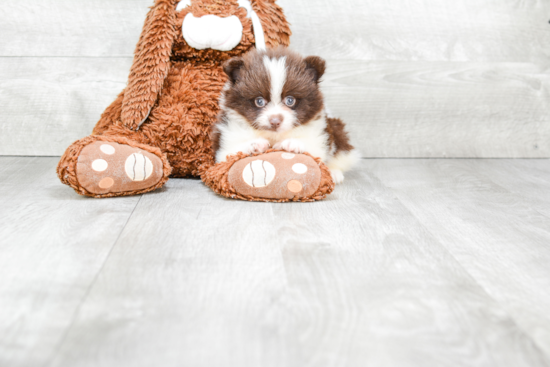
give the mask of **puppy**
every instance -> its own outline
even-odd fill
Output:
[[[231,59],[224,64],[224,71],[229,78],[220,98],[220,112],[217,122],[212,129],[213,145],[217,162],[225,161],[227,156],[240,152],[247,153],[263,153],[271,147],[295,153],[306,152],[321,159],[329,168],[336,183],[341,183],[344,178],[343,172],[349,170],[357,161],[359,157],[351,144],[343,122],[339,119],[327,117],[324,106],[323,97],[319,87],[319,82],[325,71],[325,61],[319,57],[313,56],[304,58],[284,47],[265,51],[254,50],[241,57]]]

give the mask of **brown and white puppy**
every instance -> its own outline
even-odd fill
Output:
[[[217,162],[225,161],[227,156],[238,152],[251,153],[263,153],[271,147],[295,153],[306,152],[321,159],[331,170],[334,181],[339,184],[344,178],[343,173],[351,168],[358,159],[358,155],[351,144],[343,122],[339,119],[327,117],[319,82],[325,71],[325,61],[319,57],[311,56],[305,58],[283,47],[264,51],[253,50],[241,57],[234,58],[225,63],[224,70],[229,79],[220,98],[220,114],[217,122],[213,127],[213,145]]]

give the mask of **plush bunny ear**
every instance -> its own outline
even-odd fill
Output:
[[[127,87],[125,91],[122,107],[122,121],[125,126],[136,129],[146,120],[161,90],[170,67],[170,58],[173,44],[177,34],[175,29],[176,19],[176,5],[179,0],[156,0],[148,14],[136,49],[133,63],[130,73]]]
[[[287,20],[281,7],[276,4],[275,0],[250,0],[251,6],[259,18],[263,27],[265,42],[268,48],[275,48],[278,46],[289,46],[291,33],[288,21]]]

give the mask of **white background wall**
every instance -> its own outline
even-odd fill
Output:
[[[348,123],[355,143],[366,157],[550,157],[550,0],[279,0],[292,24],[292,48],[304,53],[320,55],[327,59],[329,68],[324,84],[326,99],[333,113],[340,116]],[[0,155],[60,155],[71,142],[89,134],[102,112],[125,86],[134,48],[151,0],[2,0],[0,11],[0,96],[3,118],[0,124]]]

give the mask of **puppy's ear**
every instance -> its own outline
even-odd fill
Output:
[[[229,60],[223,65],[223,69],[225,73],[228,77],[232,84],[235,84],[238,79],[240,78],[241,72],[242,69],[244,65],[244,61],[242,58],[238,57],[239,58],[233,58]]]
[[[304,59],[307,69],[311,71],[313,75],[315,82],[318,83],[321,77],[324,75],[326,68],[325,60],[317,56],[310,56]]]

